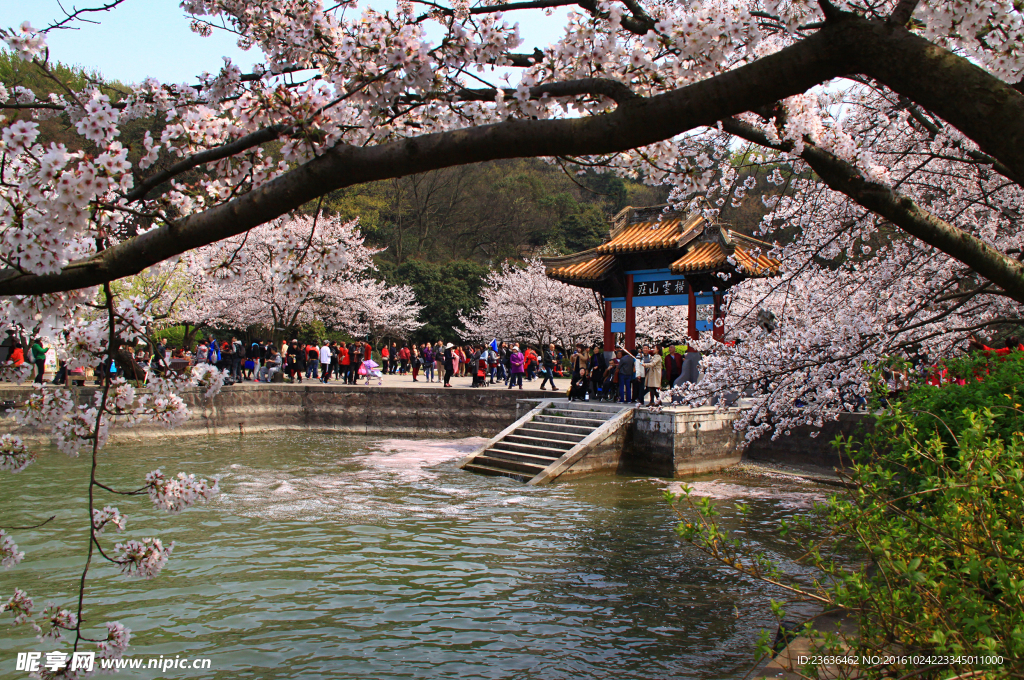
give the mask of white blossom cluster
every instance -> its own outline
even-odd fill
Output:
[[[214,480],[212,485],[205,479],[197,479],[194,474],[179,473],[176,477],[167,477],[158,469],[147,474],[145,480],[146,487],[149,495],[155,506],[164,510],[171,514],[176,514],[199,501],[207,501],[219,492],[218,480]]]
[[[7,31],[5,37],[5,41],[12,50],[20,57],[27,60],[33,59],[39,55],[45,47],[45,42],[43,36],[34,30],[30,22],[25,21],[21,25],[17,31]]]
[[[25,555],[24,551],[19,551],[17,545],[9,534],[4,529],[0,529],[0,563],[5,569],[9,569],[21,562]]]
[[[212,365],[204,362],[202,362],[192,367],[192,375],[197,384],[206,387],[204,397],[209,400],[216,396],[223,386],[228,375],[226,371],[219,369]]]
[[[107,632],[107,637],[102,641],[97,643],[97,655],[101,658],[115,659],[121,658],[129,646],[131,638],[131,630],[117,622],[109,622],[106,624]]]
[[[18,436],[3,433],[0,437],[0,471],[5,471],[15,473],[22,471],[35,460],[35,456]]]
[[[45,431],[54,429],[76,410],[73,396],[69,390],[58,389],[33,393],[15,413],[16,422],[21,426],[31,428],[38,428]]]
[[[16,625],[28,622],[38,631],[42,629],[31,622],[34,604],[33,600],[26,592],[19,588],[15,588],[14,593],[8,601],[0,606],[0,614],[7,612],[11,612],[14,616],[12,624]]]
[[[914,17],[921,21],[924,27],[923,34],[931,40],[958,51],[964,51],[971,59],[1008,83],[1019,82],[1024,72],[1024,17],[1019,6],[1006,2],[993,2],[973,0],[954,0],[940,3],[920,3]]]
[[[136,578],[149,579],[154,578],[159,574],[173,550],[174,543],[166,547],[159,538],[146,538],[140,541],[132,539],[115,545],[115,549],[118,553],[113,560],[120,565],[122,573],[129,578]]]
[[[108,525],[111,525],[115,530],[119,532],[124,530],[126,525],[126,519],[117,508],[108,505],[100,509],[93,509],[93,517],[92,524],[95,534],[102,534]]]
[[[44,620],[48,623],[48,629],[40,635],[41,639],[51,639],[56,641],[60,641],[64,639],[63,632],[77,628],[78,620],[77,615],[64,608],[59,607],[51,604],[44,609],[41,615]]]

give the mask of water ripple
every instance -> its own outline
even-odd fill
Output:
[[[672,531],[674,516],[660,499],[665,482],[604,475],[539,489],[507,479],[481,477],[458,471],[455,463],[484,440],[387,440],[292,432],[257,436],[167,440],[159,445],[117,445],[102,456],[101,479],[112,486],[132,489],[149,469],[186,470],[220,478],[223,493],[210,504],[171,518],[159,515],[144,499],[117,498],[132,537],[158,535],[177,544],[163,576],[151,582],[123,581],[108,564],[94,572],[86,621],[119,619],[135,632],[131,655],[210,656],[214,669],[186,677],[504,679],[576,679],[725,678],[745,674],[759,628],[772,626],[766,598],[753,583],[723,571],[680,543]],[[84,537],[76,521],[82,510],[84,485],[62,481],[81,479],[87,462],[51,455],[0,488],[6,523],[23,524],[45,512],[59,516],[46,530],[16,532],[27,559],[16,569],[0,574],[0,593],[26,584],[39,601],[71,602]],[[821,494],[817,489],[780,489],[703,481],[708,494],[752,501],[753,537],[781,556],[785,554],[766,527]],[[9,637],[0,640],[0,670],[13,672],[14,652],[43,649],[25,628],[3,628]]]

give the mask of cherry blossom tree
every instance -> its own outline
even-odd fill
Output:
[[[665,341],[679,342],[687,338],[688,330],[688,306],[671,306],[669,307],[644,307],[635,309],[635,331],[638,341],[646,341],[654,343]]]
[[[8,202],[25,208],[5,231],[6,271],[0,274],[0,294],[37,294],[85,288],[138,272],[176,254],[247,231],[335,188],[436,168],[501,157],[553,156],[650,172],[653,180],[700,188],[715,175],[706,139],[683,132],[720,127],[735,133],[759,120],[780,122],[779,103],[838,78],[859,80],[890,95],[905,112],[911,103],[925,120],[941,121],[962,148],[961,156],[1017,182],[1024,173],[1024,142],[1019,129],[1024,97],[1015,87],[1023,65],[1021,12],[1012,5],[978,0],[920,6],[912,0],[865,6],[852,3],[706,2],[693,6],[560,0],[482,5],[401,2],[393,15],[369,10],[356,18],[346,2],[327,7],[310,0],[185,0],[199,33],[225,26],[247,47],[260,47],[266,61],[256,72],[244,74],[231,62],[189,87],[146,80],[115,102],[95,89],[67,92],[39,102],[26,88],[6,93],[9,107],[34,118],[63,113],[101,152],[90,158],[62,147],[35,148],[35,120],[21,119],[4,129],[5,150],[11,157]],[[888,186],[872,154],[872,133],[814,136],[822,118],[808,113],[786,118],[783,137],[760,128],[766,144],[787,144],[816,170],[826,184],[907,231],[958,258],[1018,298],[1024,297],[1024,271],[1016,259]],[[505,15],[520,8],[575,6],[560,42],[528,54],[515,52],[522,40]],[[155,115],[165,121],[158,137],[146,136],[143,158],[134,167],[117,138],[122,124]],[[27,25],[6,32],[10,48],[50,73],[45,34]],[[519,67],[518,81],[504,88],[465,74],[478,66],[485,73]],[[265,151],[271,140],[283,142],[280,155]],[[138,214],[153,220],[154,228],[140,229]],[[197,168],[204,170],[194,182],[182,174]]]
[[[187,254],[189,261],[188,271],[197,272],[191,283],[193,293],[175,314],[179,320],[200,324],[220,323],[232,327],[262,326],[266,328],[291,330],[315,320],[357,335],[364,335],[372,328],[401,338],[422,324],[415,319],[421,308],[415,301],[414,293],[406,286],[394,287],[370,278],[376,269],[372,256],[382,250],[367,247],[355,221],[344,222],[335,217],[299,215],[262,225],[246,233]]]
[[[728,295],[727,329],[738,345],[705,344],[705,381],[684,391],[690,403],[702,403],[728,390],[751,393],[753,407],[738,421],[750,438],[767,431],[777,436],[800,424],[817,427],[854,407],[869,390],[869,369],[887,356],[910,357],[927,367],[940,358],[965,351],[967,334],[1021,325],[1020,303],[1012,293],[965,262],[893,226],[895,220],[888,220],[828,186],[829,167],[838,173],[844,165],[821,149],[831,143],[846,149],[842,154],[872,168],[890,196],[899,191],[901,205],[930,222],[941,221],[952,229],[983,235],[987,247],[1020,256],[1022,187],[982,159],[963,136],[907,101],[866,84],[840,91],[786,100],[777,107],[778,119],[770,126],[734,121],[728,126],[764,152],[744,155],[750,166],[743,181],[725,171],[717,184],[700,197],[720,205],[741,200],[759,171],[778,189],[763,199],[769,211],[760,225],[765,234],[778,225],[800,225],[800,237],[772,253],[785,263],[782,277],[747,281]],[[768,333],[759,327],[756,316],[762,308],[776,314],[778,329]],[[787,130],[799,124],[811,128],[787,143]],[[870,152],[855,148],[852,138],[871,137]]]
[[[360,285],[358,290],[351,300],[352,318],[346,322],[354,335],[365,335],[370,337],[373,345],[377,347],[384,338],[407,338],[409,334],[422,326],[423,322],[418,317],[424,307],[417,303],[413,289],[408,285],[392,286],[383,281],[367,280]]]
[[[104,483],[98,455],[116,426],[131,427],[146,423],[170,428],[184,423],[189,413],[179,393],[202,379],[208,387],[206,396],[211,399],[223,384],[224,375],[208,365],[193,377],[152,376],[144,393],[122,378],[106,373],[103,387],[77,407],[70,390],[60,389],[35,392],[15,414],[16,422],[21,426],[49,433],[51,443],[62,453],[76,458],[85,451],[92,459],[88,488],[89,531],[77,602],[71,606],[48,605],[40,611],[32,594],[18,587],[6,601],[0,601],[0,613],[11,613],[14,625],[27,624],[43,638],[62,642],[67,634],[75,651],[89,644],[100,658],[119,658],[128,648],[132,632],[118,621],[99,623],[86,616],[85,589],[95,561],[115,563],[125,577],[150,579],[158,575],[173,551],[174,543],[166,544],[158,537],[129,538],[121,542],[111,542],[103,532],[125,532],[128,518],[105,500],[120,495],[148,495],[155,505],[173,514],[218,494],[218,484],[183,472],[169,478],[160,469],[147,474],[140,488],[119,490]],[[119,297],[108,283],[100,291],[61,301],[104,311],[100,314],[81,315],[62,329],[63,341],[70,367],[106,365],[117,358],[120,346],[144,340],[155,311],[163,312],[162,295]],[[7,434],[0,437],[0,469],[16,474],[35,462],[37,457],[19,437]],[[26,558],[6,528],[0,531],[0,563],[6,568],[12,568]],[[32,311],[6,300],[4,313],[23,327],[31,327]],[[64,675],[78,676],[65,666]],[[45,522],[15,529],[37,528]]]
[[[571,347],[580,342],[590,345],[603,342],[604,320],[598,298],[589,290],[559,282],[546,276],[544,266],[540,260],[530,259],[522,266],[509,261],[488,276],[483,292],[484,305],[475,316],[459,315],[466,329],[464,335],[467,339],[486,342],[494,338],[527,342],[537,346],[553,342],[563,347]],[[636,334],[638,339],[654,342],[687,336],[687,310],[686,306],[640,308],[636,309]]]
[[[484,304],[476,316],[459,316],[466,329],[464,335],[467,339],[488,342],[493,338],[526,342],[536,346],[546,345],[553,342],[563,347],[571,347],[578,342],[590,343],[602,338],[603,322],[594,294],[589,290],[568,285],[547,277],[543,263],[538,259],[530,259],[523,268],[509,260],[487,277],[482,293]]]

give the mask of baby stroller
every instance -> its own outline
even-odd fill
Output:
[[[372,377],[378,377],[378,385],[382,385],[382,373],[379,369],[379,365],[375,362],[371,360],[364,360],[358,370],[358,375],[367,377],[365,385],[370,385]]]

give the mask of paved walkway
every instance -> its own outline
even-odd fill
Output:
[[[396,374],[382,376],[382,385],[386,387],[399,387],[409,389],[422,389],[443,387],[439,379],[428,383],[421,374],[415,383],[412,379],[411,374],[403,376]],[[471,388],[473,377],[467,376],[465,377],[452,377],[451,382],[453,388]],[[538,376],[533,382],[523,379],[523,391],[534,391],[539,389],[541,380]],[[558,389],[563,395],[568,388],[569,382],[568,378],[555,378]],[[493,385],[489,384],[485,387],[475,389],[507,389],[506,385],[500,381]],[[342,385],[340,380],[331,380],[330,385]],[[362,377],[356,384],[365,385],[366,379]],[[378,381],[375,377],[371,382],[371,386],[376,386]],[[309,384],[310,380],[303,378],[303,384]],[[316,379],[311,382],[316,383]]]
[[[384,375],[381,380],[384,387],[388,387],[408,389],[433,389],[442,387],[441,381],[426,382],[421,374],[417,381],[413,382],[411,375],[395,375]],[[451,381],[453,388],[470,389],[472,384],[472,377],[453,377]],[[532,381],[523,380],[523,392],[538,392],[542,379],[539,377]],[[555,378],[557,389],[556,394],[564,397],[569,385],[569,378]],[[488,384],[483,388],[474,389],[509,389],[500,381],[493,385]],[[16,383],[0,382],[0,390],[17,387]],[[321,384],[317,379],[303,379],[302,384]],[[249,386],[256,386],[264,384],[247,381],[243,381],[242,385]],[[20,388],[33,387],[30,380],[21,383]],[[46,386],[51,387],[52,375],[46,374]],[[339,380],[333,380],[328,384],[341,387],[343,383]],[[366,382],[365,378],[361,378],[356,385],[363,386]],[[375,387],[378,379],[373,379],[370,384]],[[85,385],[93,386],[94,382],[90,379]],[[547,392],[551,389],[548,385]]]

